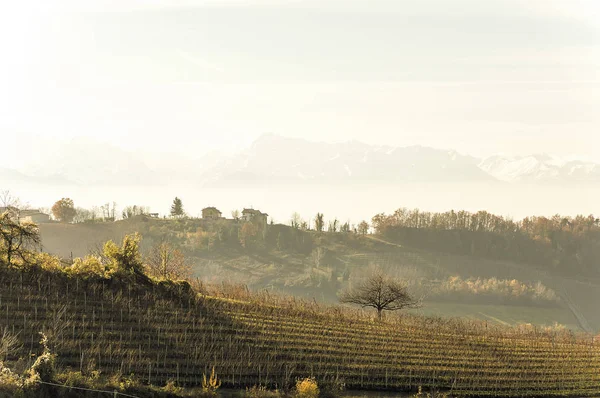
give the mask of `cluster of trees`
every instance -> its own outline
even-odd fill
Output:
[[[512,220],[483,211],[472,213],[465,211],[460,211],[456,212],[453,210],[443,213],[439,213],[422,211],[418,209],[410,210],[406,208],[401,208],[389,215],[382,213],[375,215],[372,219],[372,225],[377,233],[384,234],[387,229],[396,227],[411,228],[437,229],[442,230],[458,230],[479,231],[505,233],[517,232],[519,225]]]
[[[110,221],[116,221],[118,212],[116,202],[108,203],[101,206],[88,209],[80,207],[75,207],[73,200],[69,198],[62,198],[53,205],[51,209],[52,214],[55,220],[69,223],[73,222],[78,223],[87,222]],[[137,216],[150,214],[150,207],[139,205],[132,205],[124,207],[121,213],[121,219],[129,219]],[[185,216],[182,200],[176,196],[171,206],[170,215],[174,218],[180,218]]]
[[[557,215],[550,218],[544,217],[527,217],[520,221],[515,221],[509,218],[492,214],[486,211],[481,211],[474,213],[466,211],[451,211],[440,213],[422,211],[418,209],[410,210],[406,208],[400,208],[390,215],[380,213],[373,217],[372,222],[377,233],[384,233],[387,229],[396,227],[447,230],[462,230],[476,232],[486,232],[506,234],[522,232],[536,239],[551,239],[557,232],[566,232],[576,235],[582,235],[594,231],[600,231],[600,219],[591,215],[587,216],[579,215],[575,217],[568,217]]]
[[[432,286],[427,286],[430,298],[449,300],[462,300],[479,303],[484,302],[518,303],[519,304],[525,303],[529,305],[534,304],[553,305],[559,302],[559,297],[554,290],[550,289],[539,281],[534,283],[527,283],[513,279],[504,279],[490,278],[486,279],[478,278],[470,278],[464,279],[457,276],[452,276],[438,285]]]
[[[117,217],[117,206],[116,202],[108,203],[98,207],[95,206],[89,209],[81,207],[76,207],[72,198],[62,198],[53,204],[50,210],[54,219],[61,222],[70,223],[98,222],[101,221],[115,221]],[[147,208],[140,206],[129,206],[124,209],[122,214],[123,218],[139,214],[144,214]]]
[[[530,263],[546,267],[550,266],[565,273],[600,274],[600,219],[593,216],[585,216],[567,217],[558,215],[551,217],[530,217],[517,221],[483,211],[472,213],[464,211],[439,213],[426,212],[401,208],[390,215],[380,214],[373,217],[372,224],[377,233],[413,246],[460,254],[475,255],[491,258]]]
[[[323,213],[317,213],[314,219],[314,230],[318,232],[324,232],[327,225],[327,232],[333,232],[352,233],[364,235],[368,233],[369,229],[369,224],[364,220],[357,225],[351,224],[349,221],[342,224],[337,218],[331,220],[326,224]],[[306,231],[311,230],[311,224],[310,220],[307,221],[301,218],[299,214],[294,212],[290,220],[290,227]]]
[[[81,207],[76,207],[72,198],[63,198],[55,202],[51,209],[52,217],[58,221],[68,223],[75,222],[75,223],[107,221],[109,222],[117,220],[117,202],[107,203],[101,206],[88,209]],[[121,212],[121,219],[128,219],[142,215],[148,215],[150,211],[149,207],[138,205],[125,206]],[[182,200],[176,197],[173,201],[170,211],[170,215],[175,218],[180,218],[185,216]]]
[[[150,213],[149,207],[145,206],[142,206],[134,205],[132,206],[127,206],[123,209],[122,213],[122,217],[123,219],[127,219],[142,215],[146,215]]]

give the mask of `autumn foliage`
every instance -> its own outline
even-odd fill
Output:
[[[62,222],[72,222],[75,217],[77,213],[74,204],[73,200],[69,198],[63,198],[56,202],[52,207],[52,211],[54,218]]]
[[[592,275],[600,273],[600,220],[592,215],[588,216],[565,217],[558,215],[551,217],[529,217],[517,221],[483,211],[472,213],[464,211],[439,213],[434,213],[402,208],[389,215],[379,214],[373,217],[372,222],[376,232],[392,240],[416,247],[441,251],[462,255],[468,255],[533,264],[551,268],[566,274],[581,274]]]

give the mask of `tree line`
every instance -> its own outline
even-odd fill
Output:
[[[592,215],[587,216],[581,215],[573,217],[557,215],[550,217],[528,217],[517,221],[483,211],[473,213],[466,211],[451,211],[438,213],[402,208],[389,215],[381,213],[373,217],[372,224],[377,233],[413,246],[461,254],[474,255],[496,259],[530,263],[554,269],[569,274],[577,273],[589,275],[600,273],[600,220]]]

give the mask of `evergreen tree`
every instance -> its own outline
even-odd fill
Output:
[[[180,198],[176,197],[175,198],[171,207],[170,213],[172,217],[181,217],[185,215],[183,208],[182,200]]]

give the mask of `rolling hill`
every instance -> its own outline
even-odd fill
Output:
[[[323,302],[336,303],[338,292],[363,276],[369,266],[378,265],[388,273],[400,278],[419,282],[422,288],[454,277],[511,280],[534,284],[540,281],[559,295],[560,301],[550,305],[499,298],[489,301],[477,296],[448,302],[446,298],[429,297],[421,313],[438,316],[461,316],[498,323],[517,324],[530,323],[540,325],[562,324],[575,330],[582,329],[591,331],[600,329],[600,319],[592,304],[599,299],[600,284],[589,278],[585,281],[554,274],[537,266],[448,253],[396,244],[376,235],[363,236],[351,234],[304,232],[282,225],[269,226],[264,246],[243,248],[239,244],[235,222],[212,223],[200,220],[157,220],[143,217],[114,223],[84,224],[42,224],[41,228],[44,250],[66,258],[82,256],[101,247],[106,240],[120,241],[126,234],[138,231],[143,235],[142,252],[146,253],[155,242],[165,238],[181,249],[193,265],[194,276],[213,282],[242,282],[254,290],[267,289]],[[212,230],[222,230],[223,241],[218,240],[200,236]]]
[[[34,268],[26,272],[2,268],[0,275],[1,325],[19,338],[21,348],[8,354],[6,365],[23,366],[33,361],[40,350],[35,341],[39,332],[44,331],[57,358],[57,368],[88,374],[96,370],[105,376],[131,375],[141,384],[165,385],[168,381],[187,387],[201,385],[201,376],[214,367],[224,387],[239,389],[254,385],[287,388],[298,378],[314,376],[321,386],[335,392],[342,385],[350,389],[402,391],[415,391],[419,386],[429,390],[450,392],[452,396],[508,397],[517,396],[597,396],[600,392],[600,346],[591,339],[567,333],[530,328],[494,327],[486,323],[411,316],[391,317],[381,324],[360,312],[263,294],[256,295],[233,287],[201,287],[198,295],[185,284],[169,282],[153,283],[116,279],[84,279]]]

